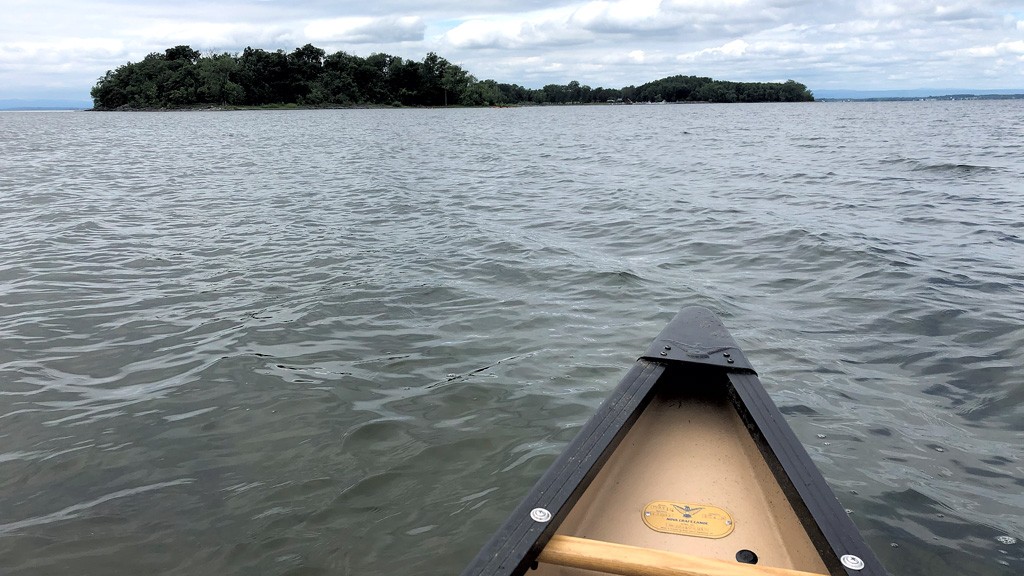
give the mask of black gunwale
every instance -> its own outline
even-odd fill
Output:
[[[665,371],[665,365],[639,360],[620,382],[611,396],[607,399],[560,456],[535,485],[531,491],[464,571],[463,575],[492,575],[523,574],[530,566],[637,419],[651,399],[651,390]],[[531,518],[531,510],[542,507],[553,515],[548,522],[539,522]]]
[[[649,347],[577,435],[462,573],[466,576],[522,575],[526,572],[648,404],[668,367],[673,371],[691,369],[716,370],[727,376],[728,395],[832,575],[879,576],[887,574],[761,383],[740,348],[714,313],[702,307],[688,307],[679,312]],[[857,556],[865,564],[861,570],[846,569],[838,558],[848,553]],[[551,519],[545,522],[533,520],[530,514],[536,507],[550,511]]]
[[[831,574],[853,576],[882,576],[888,574],[843,507],[835,494],[755,374],[743,373],[729,373],[729,379],[733,404],[784,492]],[[854,555],[864,563],[863,568],[856,570],[845,567],[839,560],[843,555]]]

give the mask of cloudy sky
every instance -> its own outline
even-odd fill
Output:
[[[676,74],[692,74],[737,81],[778,81],[793,78],[816,90],[847,89],[872,90],[928,88],[1024,89],[1024,0],[521,0],[516,2],[495,0],[168,0],[0,0],[0,99],[37,98],[88,99],[89,89],[106,70],[181,43],[202,51],[237,52],[247,46],[290,51],[309,42],[330,52],[342,50],[362,56],[382,52],[418,60],[431,50],[478,76],[534,87],[577,80],[590,86],[621,87]]]

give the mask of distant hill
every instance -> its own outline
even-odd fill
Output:
[[[882,90],[867,91],[863,90],[813,90],[816,99],[850,99],[857,100],[923,98],[957,95],[1013,95],[1024,94],[1024,88],[1018,89],[997,89],[993,90],[981,89],[951,88],[934,89]]]
[[[80,100],[52,99],[0,99],[0,110],[80,110],[87,109],[92,107],[92,102]]]

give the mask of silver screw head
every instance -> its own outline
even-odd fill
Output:
[[[534,521],[544,523],[550,521],[552,515],[547,509],[543,508],[535,508],[530,512],[530,516]]]
[[[854,570],[862,570],[865,565],[862,559],[857,556],[848,554],[844,555],[840,558],[841,563],[847,568]]]

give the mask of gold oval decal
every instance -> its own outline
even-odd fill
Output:
[[[655,501],[646,505],[643,510],[643,520],[648,527],[659,532],[715,539],[722,538],[729,535],[734,530],[734,522],[731,515],[725,510],[716,506],[665,501]]]

